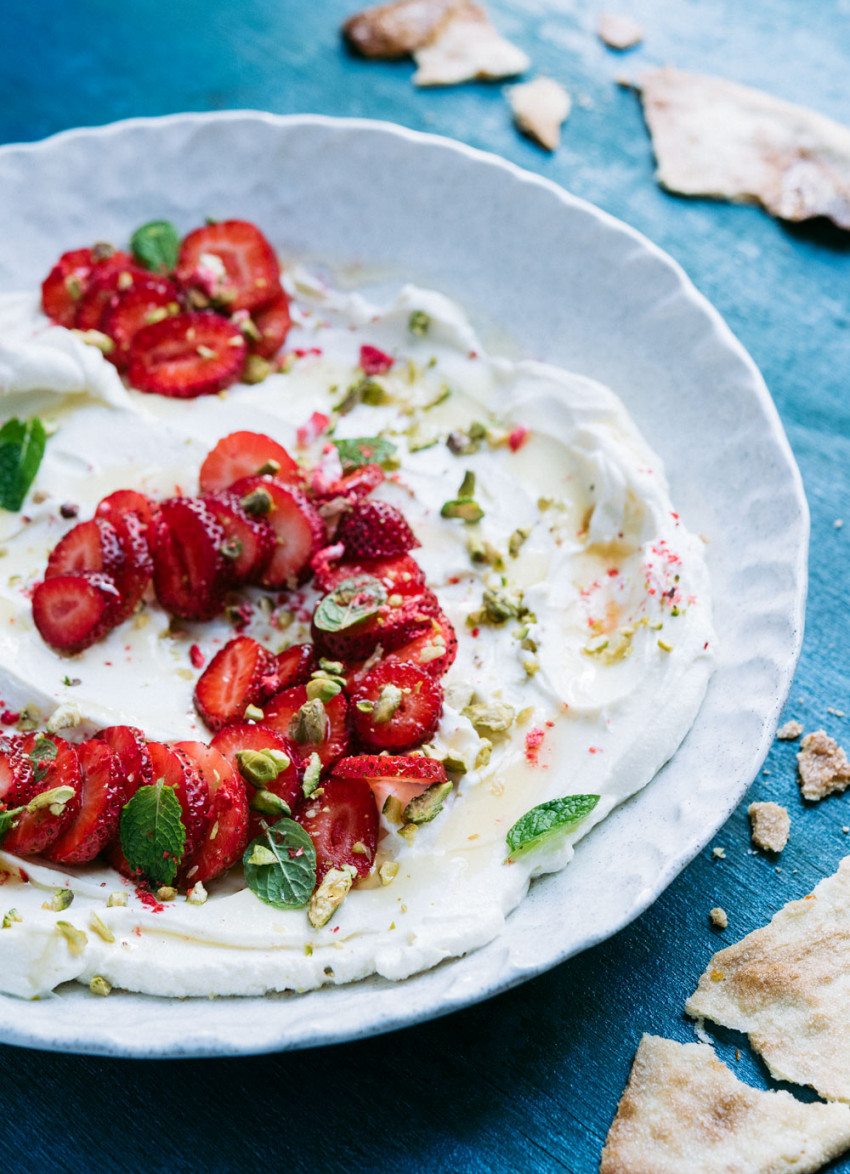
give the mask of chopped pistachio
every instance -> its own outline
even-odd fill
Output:
[[[228,538],[220,545],[219,550],[223,557],[230,561],[235,561],[241,556],[243,549],[243,545],[241,541],[235,538]]]
[[[317,699],[324,703],[329,702],[342,691],[342,685],[336,681],[321,677],[315,677],[306,684],[306,691],[308,699],[312,701]]]
[[[518,528],[510,535],[508,546],[509,553],[511,557],[516,558],[522,546],[530,535],[531,530],[527,528]]]
[[[403,699],[403,690],[397,686],[390,683],[384,685],[378,698],[374,704],[372,719],[375,724],[385,724],[391,721],[398,709]]]
[[[460,756],[449,751],[442,760],[445,769],[454,773],[466,773],[469,768],[465,759]]]
[[[253,704],[249,704],[245,709],[243,715],[246,721],[252,721],[259,722],[264,719],[264,710]]]
[[[452,389],[446,384],[442,384],[438,391],[437,395],[431,400],[422,406],[422,411],[428,411],[438,406],[449,398],[452,394]],[[429,361],[429,367],[434,366],[436,361]]]
[[[673,645],[664,640],[658,639],[657,644],[660,649],[665,652],[669,653],[673,651]]]
[[[245,863],[258,866],[274,865],[279,861],[276,855],[271,849],[255,842],[250,856]]]
[[[260,788],[253,793],[249,801],[249,806],[251,810],[277,818],[291,815],[291,808],[281,797],[266,789]]]
[[[307,919],[314,928],[320,928],[327,923],[342,903],[350,890],[357,873],[356,869],[350,865],[346,865],[341,869],[331,868],[311,898]]]
[[[271,512],[273,505],[273,500],[269,491],[262,486],[258,486],[240,499],[241,507],[254,516],[265,516]]]
[[[68,802],[75,797],[76,791],[71,786],[60,786],[36,795],[26,806],[27,812],[32,814],[41,809],[48,808],[51,814],[58,817],[62,815]]]
[[[322,763],[319,754],[313,751],[308,760],[304,772],[302,783],[302,790],[305,797],[309,797],[318,787],[321,775]]]
[[[266,750],[257,751],[251,750],[239,750],[236,755],[237,764],[240,775],[251,785],[261,789],[277,779],[281,772],[290,766],[290,759],[280,751]]]
[[[356,701],[356,709],[360,712],[366,714],[372,713],[374,709],[374,703],[367,700]]]
[[[69,953],[73,956],[78,956],[82,954],[87,944],[87,935],[82,931],[77,929],[70,923],[64,920],[60,920],[55,923],[58,931],[67,940]]]
[[[342,676],[345,670],[344,664],[340,661],[334,661],[324,658],[320,658],[319,663],[319,668],[324,672],[331,675]]]
[[[358,840],[353,843],[351,850],[353,854],[364,855],[368,855],[369,851],[364,843]]]
[[[94,347],[99,350],[105,355],[111,354],[115,348],[115,343],[107,334],[95,329],[84,330],[72,329],[72,333],[83,343]]]
[[[124,891],[114,891],[107,897],[107,907],[127,906],[128,902],[128,894]]]
[[[527,676],[530,678],[534,676],[540,670],[541,666],[538,659],[534,655],[530,655],[523,659],[522,663]]]
[[[160,886],[156,891],[156,899],[161,902],[170,902],[176,900],[177,894],[177,889],[171,886]]]
[[[410,332],[418,336],[423,336],[428,332],[431,322],[430,316],[425,311],[419,310],[413,310],[408,319],[408,328]]]
[[[394,880],[399,870],[399,864],[395,861],[385,861],[380,867],[378,872],[383,886],[387,886]]]
[[[441,516],[445,518],[460,519],[466,523],[477,523],[484,515],[484,510],[472,499],[448,500],[441,508]]]
[[[450,432],[446,441],[446,445],[453,454],[457,456],[466,455],[471,455],[479,451],[481,443],[481,438],[473,439],[468,432],[457,429]]]
[[[505,565],[503,556],[499,550],[489,542],[476,535],[467,538],[467,549],[473,562],[486,564],[497,570],[503,570]]]
[[[290,721],[289,736],[300,744],[307,743],[319,743],[324,740],[328,726],[328,719],[322,700],[318,697],[309,700],[303,704]]]
[[[489,739],[483,738],[481,742],[475,761],[475,769],[481,769],[489,764],[492,752],[493,746]]]
[[[395,824],[401,823],[403,816],[403,806],[399,799],[394,795],[389,795],[385,801],[382,812],[388,822]]]
[[[18,923],[22,922],[22,918],[17,909],[12,908],[3,916],[2,923],[2,928],[10,928],[14,922]]]
[[[246,359],[241,376],[241,381],[251,385],[260,383],[266,379],[273,371],[273,366],[268,360],[257,354],[251,354]]]
[[[522,593],[514,589],[502,587],[484,589],[483,598],[484,610],[489,621],[496,624],[503,623],[512,618],[517,618],[523,614],[524,610]]]
[[[408,843],[412,843],[415,838],[418,829],[416,823],[406,823],[399,829],[399,833]]]
[[[112,986],[102,975],[95,975],[91,980],[89,985],[91,993],[98,996],[106,997],[112,992]]]
[[[188,891],[186,899],[187,903],[195,905],[200,905],[205,904],[209,896],[206,889],[202,882],[198,881]]]
[[[52,898],[48,901],[43,902],[42,908],[51,911],[63,911],[71,905],[74,899],[74,892],[68,888],[61,888],[56,890]]]
[[[474,497],[476,485],[476,477],[474,472],[470,470],[466,470],[457,494],[458,499],[471,499]]]
[[[520,725],[524,724],[531,719],[534,713],[534,706],[527,706],[520,710],[516,718],[516,723]]]
[[[34,705],[27,705],[20,711],[18,720],[16,724],[18,729],[22,732],[31,732],[38,728],[41,722],[41,715],[39,710]]]
[[[89,925],[92,930],[107,943],[114,943],[115,937],[111,930],[95,912],[91,912],[90,916]]]
[[[452,791],[453,783],[449,780],[434,783],[421,794],[416,796],[409,802],[404,811],[404,818],[409,824],[420,825],[432,821],[443,809],[443,802]]]
[[[512,706],[505,702],[495,699],[489,701],[474,703],[464,708],[463,713],[476,728],[483,728],[493,733],[505,733],[515,721],[516,712]]]
[[[434,431],[418,431],[415,437],[408,438],[408,449],[410,453],[414,453],[426,450],[433,447],[438,443],[440,438],[438,433]]]

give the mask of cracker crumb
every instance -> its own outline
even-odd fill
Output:
[[[832,707],[827,707],[827,711],[830,715],[842,718],[846,716],[845,711]]]
[[[597,29],[597,35],[607,47],[620,51],[635,47],[644,40],[644,31],[640,24],[628,16],[614,13],[603,13],[598,20]]]
[[[833,525],[835,529],[841,529],[844,524],[843,519],[838,518],[834,521]]]
[[[717,928],[722,929],[726,929],[728,925],[728,917],[725,911],[722,907],[713,907],[709,913],[709,918],[712,925]]]
[[[554,79],[541,76],[530,81],[509,87],[506,92],[516,126],[522,132],[547,150],[554,151],[560,143],[560,128],[568,116],[571,108],[571,99],[564,87]]]
[[[801,792],[804,798],[817,801],[832,793],[844,791],[850,784],[850,763],[844,750],[822,729],[804,736],[797,758]]]
[[[739,1062],[741,1058],[741,1053],[740,1049],[736,1048],[735,1055],[736,1062]]]
[[[804,728],[803,724],[795,719],[791,719],[786,722],[777,730],[776,737],[778,740],[787,741],[795,740],[802,735]]]
[[[751,823],[751,837],[754,844],[765,851],[781,852],[787,844],[790,828],[790,818],[786,808],[774,802],[753,802],[747,810]]]
[[[725,859],[726,857],[725,848],[718,846],[712,849],[712,853],[715,858],[720,859]]]

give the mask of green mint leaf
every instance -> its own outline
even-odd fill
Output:
[[[265,903],[282,910],[301,908],[309,902],[316,884],[316,852],[310,835],[297,822],[283,817],[270,827],[266,826],[262,834],[248,844],[243,855],[244,879],[253,893]]]
[[[398,447],[392,442],[380,437],[363,438],[336,440],[332,442],[337,449],[344,473],[368,464],[381,464],[394,455]]]
[[[318,629],[329,632],[337,632],[351,627],[375,615],[386,600],[386,590],[378,579],[368,575],[357,575],[342,581],[336,588],[321,599],[314,613],[313,622]]]
[[[574,829],[597,806],[599,795],[583,795],[579,794],[551,800],[533,808],[519,819],[507,833],[507,843],[510,850],[509,859],[513,859],[541,845],[558,834],[564,834]]]
[[[50,763],[57,757],[58,751],[56,744],[47,737],[39,733],[36,738],[34,747],[29,756],[34,769],[34,779],[36,783],[41,782],[49,771]]]
[[[169,886],[174,879],[185,849],[186,833],[181,817],[181,806],[175,790],[159,779],[155,784],[140,786],[123,809],[119,829],[122,850],[131,868],[140,870],[152,886]]]
[[[146,269],[159,273],[171,273],[176,266],[180,243],[180,237],[175,227],[168,221],[157,220],[144,224],[133,233],[130,242],[131,250],[136,261]]]
[[[42,422],[36,418],[24,422],[14,417],[5,423],[0,430],[0,508],[12,511],[19,511],[35,477],[44,454],[47,436]]]

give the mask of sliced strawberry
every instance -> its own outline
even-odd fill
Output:
[[[186,236],[181,244],[175,275],[179,283],[202,298],[223,305],[231,312],[242,309],[256,310],[281,294],[280,269],[273,249],[266,238],[254,224],[240,220],[230,220],[197,228]]]
[[[158,599],[166,610],[179,617],[194,620],[209,620],[221,610],[226,589],[230,581],[230,564],[222,552],[226,534],[217,519],[201,500],[186,498],[170,498],[160,504],[154,551],[154,583]]]
[[[21,739],[20,750],[30,759],[32,780],[26,796],[27,804],[38,795],[59,787],[72,787],[74,795],[63,803],[58,813],[51,812],[49,807],[23,812],[0,845],[6,851],[26,856],[43,854],[73,822],[79,810],[82,785],[80,768],[76,748],[64,740],[55,736],[49,738],[56,750],[55,758],[38,756],[39,742],[45,736],[32,733]],[[35,750],[37,757],[31,758]]]
[[[424,572],[416,561],[409,554],[389,558],[375,559],[363,559],[326,565],[316,568],[315,579],[317,587],[324,592],[329,592],[345,579],[353,576],[365,574],[378,579],[386,589],[388,595],[396,594],[409,595],[418,593],[425,580]]]
[[[18,735],[0,735],[0,810],[15,808],[28,801],[33,788],[33,773],[32,762],[23,748],[23,738]]]
[[[273,358],[284,343],[291,326],[291,319],[289,298],[282,290],[276,297],[253,312],[252,319],[260,335],[259,339],[248,338],[248,350],[267,359]]]
[[[147,747],[151,760],[154,781],[163,780],[166,785],[174,789],[181,806],[181,818],[186,834],[183,860],[187,859],[200,845],[208,831],[211,793],[206,771],[201,769],[194,754],[189,755],[187,748],[195,743],[178,743],[167,745],[157,742],[147,742]]]
[[[354,735],[365,750],[399,752],[413,748],[430,740],[438,727],[443,708],[443,691],[440,683],[419,668],[411,664],[383,662],[366,675],[351,697],[351,716]]]
[[[278,683],[276,692],[307,683],[318,666],[318,659],[314,645],[309,643],[290,646],[275,657],[274,670]]]
[[[368,783],[375,797],[378,810],[382,812],[388,796],[393,795],[405,806],[414,798],[435,783],[446,781],[446,770],[441,762],[421,756],[405,756],[380,754],[341,758],[334,766],[334,777],[363,779]]]
[[[321,880],[331,868],[354,867],[361,878],[367,876],[375,859],[379,821],[375,799],[367,782],[357,778],[331,777],[295,812],[294,817],[310,835],[316,849],[317,861],[317,881]]]
[[[125,556],[125,561],[122,570],[114,576],[121,601],[113,615],[113,622],[117,624],[130,617],[134,613],[144,594],[153,574],[153,560],[148,537],[149,533],[148,527],[140,515],[130,510],[124,516],[118,532]]]
[[[292,588],[309,576],[311,558],[324,543],[326,536],[325,528],[316,510],[303,493],[291,486],[285,486],[267,477],[255,476],[242,479],[232,486],[232,491],[240,498],[243,508],[267,521],[274,531],[275,547],[270,561],[260,580],[261,585],[271,588],[287,587]]]
[[[269,564],[275,547],[275,534],[268,522],[262,517],[248,514],[241,505],[239,499],[235,494],[225,491],[201,498],[221,525],[225,534],[225,544],[222,550],[231,563],[232,582],[235,586],[259,581]]]
[[[115,349],[107,356],[119,369],[124,370],[129,362],[131,340],[141,328],[161,319],[176,315],[180,310],[177,287],[168,280],[149,277],[136,280],[131,288],[111,294],[106,303],[101,316],[100,329],[114,341]]]
[[[386,502],[370,500],[357,500],[341,518],[335,536],[336,541],[344,544],[347,557],[354,559],[391,557],[404,554],[420,545],[403,515],[399,510]]]
[[[206,830],[203,838],[193,853],[185,855],[179,876],[181,883],[189,887],[215,879],[239,860],[247,844],[249,815],[248,799],[244,782],[225,757],[218,751],[198,742],[176,743],[175,749],[182,751],[196,765],[206,782],[209,792]]]
[[[380,349],[368,344],[363,344],[360,349],[359,364],[365,375],[378,375],[387,373],[392,367],[395,361],[393,357]]]
[[[296,744],[276,731],[260,725],[243,723],[228,726],[215,735],[210,746],[225,757],[233,769],[239,773],[237,755],[241,750],[260,751],[270,749],[279,751],[290,758],[290,766],[280,772],[276,779],[265,784],[265,789],[278,796],[293,810],[303,797],[301,782],[303,771],[300,751]],[[252,811],[248,833],[249,839],[260,832],[260,815]],[[253,791],[249,781],[246,791],[250,802]]]
[[[126,726],[112,726],[99,731],[94,737],[105,742],[117,756],[125,795],[125,802],[131,798],[140,785],[151,785],[155,781],[151,756],[142,731],[134,727]]]
[[[75,525],[59,542],[49,556],[44,579],[50,579],[60,575],[72,575],[84,572],[96,572],[114,576],[123,569],[125,555],[117,531],[111,523],[100,517]]]
[[[49,848],[47,854],[52,859],[60,863],[70,865],[87,863],[94,859],[117,831],[121,808],[125,800],[123,781],[118,757],[104,741],[91,739],[78,745],[76,749],[80,770],[80,807],[71,824]]]
[[[64,253],[42,284],[42,306],[46,315],[55,323],[69,328],[74,326],[77,307],[87,287],[94,262],[91,248],[81,248]]]
[[[302,758],[306,761],[313,752],[318,753],[323,765],[328,766],[347,750],[349,742],[349,735],[347,725],[347,702],[342,692],[323,705],[324,716],[321,720],[324,730],[324,737],[317,739],[304,735],[308,733],[303,718],[302,707],[309,706],[309,713],[317,712],[321,714],[321,704],[309,703],[305,685],[300,685],[283,690],[270,699],[263,707],[264,715],[262,724],[293,740],[297,746]]]
[[[131,257],[123,253],[116,253],[111,257],[98,265],[93,269],[86,289],[77,305],[74,325],[79,330],[98,330],[103,328],[103,320],[105,312],[115,294],[131,290],[138,284],[146,282],[150,279],[150,274],[135,264]]]
[[[103,518],[111,522],[119,531],[124,517],[129,511],[139,515],[146,526],[151,526],[155,522],[158,515],[158,508],[151,498],[135,490],[129,489],[123,489],[114,492],[101,500],[96,509],[95,518]]]
[[[204,495],[228,489],[243,478],[261,475],[269,475],[285,483],[294,483],[300,480],[300,468],[284,447],[265,434],[247,431],[238,431],[223,437],[209,453],[202,464],[199,476],[200,490]]]
[[[159,394],[174,398],[191,398],[218,393],[238,380],[247,351],[243,335],[231,322],[216,314],[191,312],[168,317],[139,329],[130,341],[127,376],[131,385],[144,392]]]
[[[400,662],[416,664],[434,678],[444,675],[453,664],[457,654],[458,642],[454,627],[443,613],[439,612],[436,616],[431,616],[431,627],[411,641],[400,646],[386,656],[385,662]]]
[[[121,599],[113,579],[101,574],[88,573],[76,575],[62,575],[46,580],[35,589],[32,600],[34,622],[43,639],[57,651],[69,654],[81,651],[100,639],[110,629],[110,614]]]
[[[323,484],[320,480],[313,490],[313,498],[321,502],[328,502],[336,498],[345,498],[352,501],[370,494],[386,479],[383,469],[378,464],[368,464],[349,472],[339,479]]]
[[[211,730],[218,730],[229,723],[242,721],[246,706],[262,702],[270,684],[265,679],[274,673],[274,658],[258,643],[249,637],[242,635],[231,640],[214,657],[197,682],[194,695],[195,707],[205,723]],[[274,677],[271,683],[276,684],[278,679]]]
[[[398,599],[389,596],[392,601],[381,604],[375,613],[352,624],[329,631],[318,626],[317,619],[322,601],[314,614],[311,630],[314,642],[321,653],[333,659],[348,661],[362,661],[371,656],[379,646],[385,653],[409,642],[431,628],[431,614],[434,607],[433,594],[422,588],[419,594],[409,596],[398,593]],[[333,590],[335,596],[342,598],[347,589],[345,580]],[[355,577],[350,582],[355,585],[360,581]],[[368,578],[364,578],[362,583],[369,583]]]

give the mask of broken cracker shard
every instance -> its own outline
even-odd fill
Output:
[[[570,113],[571,101],[569,94],[556,80],[546,77],[538,77],[527,83],[521,83],[508,88],[507,95],[515,123],[519,130],[548,150],[553,152],[560,144],[560,128]]]
[[[742,1082],[716,1058],[710,1045],[699,1043],[684,1044],[644,1034],[602,1154],[599,1174],[702,1174],[738,1170],[753,1174],[772,1174],[780,1169],[788,1174],[811,1174],[850,1146],[850,1106],[800,1102],[786,1091],[761,1091]]]
[[[629,16],[611,13],[603,13],[599,18],[597,26],[597,35],[604,44],[610,48],[620,51],[624,51],[640,44],[644,38],[643,28]]]
[[[842,228],[850,229],[850,129],[824,115],[750,87],[711,76],[695,74],[668,67],[645,71],[637,82],[658,165],[657,181],[670,192],[759,204],[779,218],[794,222],[824,216]]]
[[[773,801],[751,803],[748,808],[748,813],[751,823],[751,838],[754,845],[763,850],[777,853],[782,851],[787,844],[790,828],[790,818],[787,809]]]
[[[850,857],[844,857],[837,872],[819,883],[810,895],[786,904],[767,925],[713,955],[685,1009],[693,1018],[707,1018],[730,1029],[745,1032],[775,1078],[813,1087],[825,1099],[850,1101],[850,1032],[846,1031],[850,1004],[847,977],[850,973]]]
[[[803,738],[797,760],[801,793],[805,799],[817,801],[832,793],[844,791],[850,784],[850,766],[845,751],[830,737],[822,730],[808,734]]]
[[[371,7],[354,15],[343,24],[342,32],[349,46],[361,55],[371,59],[394,60],[411,54],[434,36],[442,22],[453,13],[467,7],[466,0],[400,0],[400,2]]]

